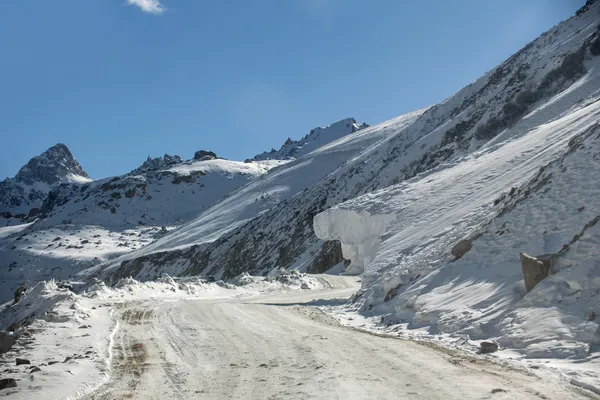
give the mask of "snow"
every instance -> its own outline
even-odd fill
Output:
[[[93,181],[91,178],[84,176],[78,175],[71,173],[65,176],[62,180],[65,184],[66,183],[85,184]]]
[[[0,227],[0,239],[3,239],[9,236],[22,231],[33,224],[33,222],[31,223],[23,224]]]
[[[231,175],[236,174],[247,174],[256,177],[266,173],[270,169],[277,166],[282,165],[288,162],[288,160],[273,160],[259,161],[246,163],[237,161],[233,161],[221,159],[208,160],[178,164],[167,169],[166,171],[174,172],[182,175],[189,174],[192,172],[201,171],[207,173],[213,173],[217,172],[224,173]]]

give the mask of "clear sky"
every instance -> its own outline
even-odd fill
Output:
[[[148,155],[177,154],[190,159],[196,149],[209,149],[224,157],[243,160],[265,150],[280,147],[287,137],[300,138],[315,126],[324,126],[347,116],[372,124],[439,102],[486,72],[555,24],[571,16],[586,1],[582,0],[161,0],[0,0],[0,177],[13,176],[28,159],[60,141],[66,144],[93,179],[125,173],[141,164]]]

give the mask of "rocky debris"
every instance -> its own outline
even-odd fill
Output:
[[[497,343],[489,341],[482,341],[480,344],[479,352],[483,354],[492,353],[498,351],[499,347]]]
[[[202,161],[209,160],[217,158],[217,156],[215,152],[204,150],[200,150],[195,152],[193,159],[197,161]]]
[[[39,372],[42,370],[38,367],[34,367],[30,369],[29,373],[32,373]]]
[[[20,358],[16,358],[16,364],[17,366],[27,364],[31,364],[31,362],[29,360]]]
[[[455,259],[459,259],[464,256],[467,252],[471,250],[472,246],[472,239],[462,239],[452,248],[451,252]]]
[[[13,335],[3,332],[1,333],[0,334],[0,354],[8,352],[11,349],[15,342],[15,338]]]
[[[6,389],[9,388],[14,388],[18,386],[14,378],[5,378],[4,379],[0,379],[0,390]]]
[[[535,257],[530,256],[524,253],[520,253],[520,260],[522,265],[522,269],[524,277],[526,289],[527,293],[531,291],[536,285],[549,275],[550,269],[550,263],[542,261]]]

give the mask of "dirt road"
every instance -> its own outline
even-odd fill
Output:
[[[225,300],[163,301],[155,300],[129,304],[118,310],[121,320],[115,343],[111,381],[92,397],[96,399],[191,399],[466,399],[563,399],[578,398],[578,394],[554,382],[544,381],[532,374],[509,369],[480,360],[461,357],[408,341],[376,336],[342,327],[310,305],[323,300],[346,298],[357,289],[353,278],[324,276],[333,288],[320,291],[299,291]]]

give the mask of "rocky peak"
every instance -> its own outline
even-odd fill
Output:
[[[215,152],[204,150],[200,150],[195,152],[193,159],[197,161],[202,161],[209,160],[217,158],[217,156]]]
[[[80,177],[89,180],[89,176],[75,159],[66,145],[60,143],[50,148],[40,155],[32,158],[26,165],[21,168],[15,177],[17,182],[30,185],[36,182],[42,182],[50,185],[54,185],[63,181],[77,181],[78,179],[72,179],[72,177]]]
[[[302,138],[298,140],[293,140],[289,136],[279,150],[272,149],[270,152],[264,152],[255,156],[252,160],[279,159],[284,159],[301,156],[321,146],[362,129],[369,127],[367,123],[358,124],[354,118],[345,118],[326,127],[317,127],[313,129],[306,135]]]
[[[169,167],[176,164],[183,163],[184,160],[178,155],[170,155],[166,154],[161,157],[152,158],[151,156],[148,156],[147,160],[139,167],[130,172],[130,174],[139,174],[149,172],[156,171],[163,168]]]

